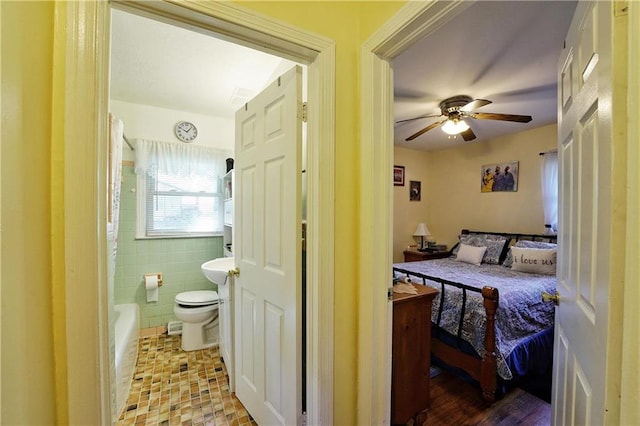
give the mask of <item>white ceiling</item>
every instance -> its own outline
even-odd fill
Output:
[[[293,62],[203,34],[114,9],[112,15],[111,72],[111,99],[232,119],[239,108],[275,79],[293,66]]]
[[[450,139],[438,127],[408,143],[404,139],[437,119],[422,119],[395,126],[395,145],[425,150],[440,149],[463,143],[476,143],[504,135],[556,122],[556,65],[575,5],[575,1],[480,1],[410,48],[394,60],[395,121],[429,113],[440,114],[438,105],[443,99],[457,95],[467,95],[493,101],[478,111],[534,116],[528,124],[488,120],[468,120],[478,139],[471,142],[464,142],[462,138]],[[113,99],[232,119],[237,109],[295,63],[281,58],[195,32],[118,10],[112,12],[111,95]]]
[[[435,128],[410,142],[404,142],[406,138],[441,118],[422,119],[395,125],[395,145],[424,150],[442,149],[461,144],[474,143],[520,131],[550,124],[556,122],[556,66],[576,3],[571,1],[479,1],[454,18],[445,25],[404,52],[394,60],[394,121],[412,118],[426,114],[440,114],[439,103],[449,97],[461,94],[494,102],[476,111],[524,115],[530,115],[534,118],[528,124],[490,120],[466,119],[478,138],[466,143],[460,136],[452,140],[439,128]]]

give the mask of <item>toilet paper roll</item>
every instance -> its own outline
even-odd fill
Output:
[[[145,285],[147,296],[147,302],[158,302],[158,277],[155,275],[145,275],[144,280],[145,278]]]

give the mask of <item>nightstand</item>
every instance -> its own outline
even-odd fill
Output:
[[[417,250],[405,250],[403,253],[405,262],[412,262],[417,261],[437,259],[449,257],[450,253],[446,250],[442,251],[424,252],[421,252]]]

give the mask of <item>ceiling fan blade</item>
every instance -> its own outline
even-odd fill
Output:
[[[439,117],[443,116],[440,114],[436,114],[438,115],[424,115],[416,117],[409,119],[407,119],[396,121],[396,124],[406,122],[413,121],[419,119],[430,118]]]
[[[469,112],[487,105],[492,103],[491,101],[483,99],[475,99],[473,100],[462,107],[460,107],[460,111],[462,111]]]
[[[509,114],[489,113],[474,113],[468,115],[477,119],[485,119],[494,120],[511,121],[516,122],[527,123],[532,120],[532,116],[518,115]]]
[[[476,139],[476,135],[474,133],[471,128],[470,128],[465,131],[461,133],[460,133],[464,140],[466,141],[470,141]]]
[[[405,139],[405,141],[411,141],[419,136],[436,127],[437,127],[446,121],[446,119],[433,123],[414,134]]]

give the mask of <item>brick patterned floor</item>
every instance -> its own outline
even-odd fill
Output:
[[[117,425],[257,425],[240,402],[229,390],[226,368],[220,357],[218,347],[208,349],[185,352],[180,349],[180,336],[161,335],[140,338],[137,362],[129,397]]]

